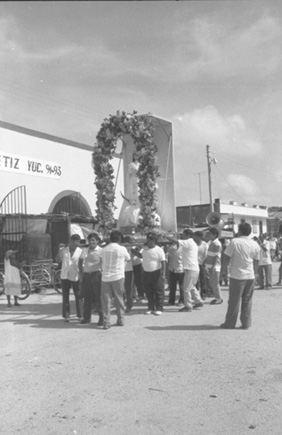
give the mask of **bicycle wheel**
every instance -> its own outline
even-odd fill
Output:
[[[25,299],[30,295],[31,291],[31,284],[29,279],[26,273],[22,271],[20,272],[21,278],[21,294],[20,296],[16,296],[21,300],[23,300]]]
[[[49,272],[45,269],[36,269],[32,274],[31,281],[32,283],[32,287],[36,289],[39,289],[43,287],[49,287],[49,286],[51,282],[51,277]]]
[[[61,270],[55,270],[54,273],[54,289],[60,294],[62,294],[61,277]]]
[[[0,295],[1,295],[3,294],[5,289],[4,286],[4,276],[1,272],[0,274]]]

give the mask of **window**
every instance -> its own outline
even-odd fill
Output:
[[[258,225],[257,220],[252,220],[253,233],[257,233],[258,231]]]

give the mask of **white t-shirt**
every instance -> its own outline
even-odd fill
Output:
[[[200,245],[198,245],[198,261],[199,265],[203,265],[203,264],[206,259],[208,250],[208,246],[206,242],[202,240]]]
[[[268,241],[266,240],[264,240],[262,244],[263,247],[266,248],[266,252],[261,246],[260,249],[260,255],[259,264],[260,266],[265,265],[271,265],[272,263],[270,252],[270,245]]]
[[[165,255],[164,251],[161,247],[157,246],[154,246],[156,247],[150,249],[146,246],[145,246],[142,252],[143,262],[143,267],[144,271],[148,272],[152,272],[161,269],[162,265],[162,262],[165,261]]]
[[[191,238],[184,240],[179,240],[178,242],[181,247],[182,245],[182,259],[184,271],[186,270],[193,271],[199,271],[198,254],[198,247],[194,240]]]
[[[99,255],[99,251],[100,253],[101,249],[98,245],[96,248],[92,250],[88,248],[84,248],[82,254],[81,253],[81,258],[83,261],[83,272],[89,273],[99,271],[101,270],[101,258]]]
[[[125,261],[131,260],[130,255],[125,247],[120,245],[116,243],[110,243],[105,247],[101,249],[100,255],[102,259],[102,281],[107,282],[116,281],[120,279],[124,278],[125,270]]]
[[[253,264],[253,260],[259,260],[260,252],[260,248],[258,243],[246,236],[242,236],[237,238],[232,239],[230,243],[225,250],[224,253],[230,257],[230,276],[231,278],[240,280],[253,279],[255,278]]]
[[[128,249],[127,250],[130,256],[130,261],[126,261],[125,264],[125,272],[133,271],[133,266],[132,257]]]
[[[60,257],[62,261],[61,272],[61,279],[67,279],[75,282],[79,280],[79,266],[78,268],[79,260],[80,258],[82,253],[82,249],[78,247],[75,250],[72,256],[71,255],[69,249],[69,247],[64,247],[60,253]]]

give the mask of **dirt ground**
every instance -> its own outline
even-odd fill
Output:
[[[215,306],[209,305],[210,300],[206,299],[204,308],[188,313],[179,313],[177,307],[166,306],[162,316],[145,316],[146,304],[135,305],[132,313],[127,315],[125,327],[114,326],[106,331],[96,326],[97,315],[92,315],[92,325],[79,325],[74,315],[68,325],[61,320],[61,296],[49,290],[44,294],[33,294],[19,307],[7,308],[5,296],[0,296],[1,354],[0,393],[1,405],[0,434],[39,435],[212,435],[241,435],[248,434],[271,435],[282,434],[282,420],[281,406],[282,392],[282,368],[281,323],[282,287],[275,287],[270,290],[256,290],[253,303],[253,327],[246,331],[241,329],[229,330],[222,330],[217,327],[224,321],[228,298],[228,289],[223,287],[224,304]],[[280,263],[274,263],[273,282],[277,282],[277,270]],[[113,311],[112,324],[117,320]]]

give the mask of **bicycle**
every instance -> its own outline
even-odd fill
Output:
[[[58,263],[52,263],[52,269],[51,267],[52,275],[51,273],[52,284],[57,293],[62,294],[61,275],[61,270]]]
[[[34,263],[30,265],[24,264],[22,269],[20,270],[21,282],[21,295],[18,296],[19,299],[23,300],[29,297],[32,292],[36,292],[43,288],[53,287],[57,293],[62,294],[61,279],[60,277],[61,271],[58,263],[53,263],[53,260],[39,260]],[[0,271],[0,296],[5,292],[4,283],[4,273]]]
[[[31,288],[31,283],[29,279],[29,278],[25,272],[21,270],[20,272],[21,282],[21,294],[16,296],[19,298],[17,299],[23,300],[27,298],[30,295],[32,287]],[[5,292],[4,279],[4,275],[1,271],[0,274],[0,295],[1,295]]]
[[[26,265],[24,266],[31,283],[32,291],[36,292],[43,288],[48,288],[52,287],[60,294],[62,293],[61,284],[59,264],[55,263],[51,260],[40,260],[30,265]]]

